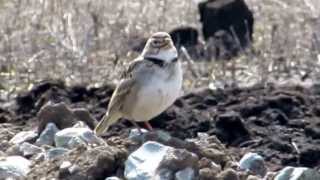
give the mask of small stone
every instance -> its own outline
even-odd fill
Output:
[[[238,175],[237,172],[232,169],[227,169],[225,170],[218,175],[218,179],[221,180],[219,179],[224,180],[240,180]]]
[[[67,169],[72,166],[72,163],[69,161],[63,161],[60,166],[59,168],[62,169]]]
[[[206,157],[210,158],[211,159],[217,164],[222,164],[226,161],[227,157],[227,155],[223,152],[217,149],[211,148],[207,148],[202,150],[202,154]]]
[[[31,144],[27,142],[22,143],[19,147],[19,151],[23,153],[21,154],[25,157],[32,156],[40,153],[43,152],[43,149],[37,146]]]
[[[256,176],[250,175],[249,175],[247,179],[248,180],[260,180],[262,179]]]
[[[245,154],[241,159],[239,163],[240,169],[244,170],[248,170],[257,175],[259,175],[262,177],[264,177],[267,172],[267,167],[266,169],[263,157],[255,153],[250,153],[252,152]]]
[[[210,170],[212,169],[208,168],[202,168],[204,169],[200,169],[199,172],[199,179],[202,180],[211,180],[215,177],[216,177],[217,174],[214,172]]]
[[[138,129],[134,128],[136,129],[131,129],[129,135],[129,139],[133,141],[140,142],[142,142],[144,139],[144,134],[148,132],[146,129],[141,129],[142,134],[140,133]]]
[[[35,139],[38,135],[35,131],[23,131],[21,132],[20,132],[13,137],[9,142],[13,144],[20,144],[24,142],[29,142]]]
[[[40,145],[46,145],[53,146],[54,144],[54,137],[55,135],[59,130],[55,124],[53,123],[48,123],[45,128],[41,133],[39,137],[36,141],[36,145],[42,146]]]
[[[73,128],[88,128],[89,130],[89,126],[82,121],[78,121],[74,126],[73,124]]]
[[[45,158],[51,160],[49,159],[53,159],[57,157],[61,156],[66,153],[70,151],[69,150],[64,148],[58,147],[57,148],[53,148],[49,150],[48,151],[45,156]]]
[[[103,140],[96,136],[90,129],[86,128],[66,128],[56,133],[55,138],[55,143],[57,147],[62,147],[71,149],[75,147],[77,145],[99,144],[103,144]]]
[[[175,172],[175,180],[194,180],[195,178],[195,174],[194,170],[190,167],[184,169],[180,171],[179,170],[176,174]]]
[[[274,179],[275,180],[316,180],[320,179],[320,173],[313,169],[302,167],[286,167],[280,171],[276,176]]]
[[[217,175],[220,171],[221,173],[221,168],[222,170],[221,166],[208,159],[203,157],[203,158],[200,159],[199,164],[199,168],[202,169],[207,168],[213,173],[211,174]]]
[[[8,156],[10,157],[0,158],[0,179],[6,179],[10,178],[15,179],[24,179],[29,171],[30,171],[30,167],[31,163],[30,161],[20,156]]]
[[[68,169],[71,175],[72,174],[73,174],[79,171],[80,169],[80,167],[75,164],[70,167]]]
[[[119,178],[114,176],[112,177],[108,177],[104,180],[122,180]]]

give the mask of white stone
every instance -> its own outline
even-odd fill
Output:
[[[44,151],[43,149],[37,146],[31,144],[27,142],[22,143],[19,147],[19,151],[24,155],[22,156],[30,156],[40,153]]]
[[[53,159],[57,157],[61,156],[66,153],[70,151],[69,150],[65,148],[57,147],[58,148],[53,148],[47,151],[47,153],[45,155],[45,159]]]
[[[122,180],[119,178],[114,176],[112,177],[108,177],[104,180]]]
[[[171,147],[165,146],[159,143],[153,141],[149,141],[145,143],[138,149],[131,154],[129,156],[125,163],[125,170],[124,174],[126,179],[129,180],[148,180],[155,176],[157,168],[159,167],[159,165],[165,156],[167,152]]]
[[[10,157],[1,158],[0,161],[0,179],[14,178],[15,179],[24,179],[29,171],[30,171],[30,167],[31,163],[30,161],[20,156],[8,156]]]
[[[144,134],[148,132],[149,131],[145,129],[141,129],[141,134],[140,132],[136,127],[135,129],[131,129],[129,135],[129,137],[128,138],[134,141],[143,141],[144,137]]]
[[[9,142],[13,144],[21,144],[21,143],[29,141],[36,138],[39,135],[34,131],[23,131],[21,132],[20,132],[13,137]]]
[[[290,167],[286,167],[279,172],[274,179],[275,180],[316,180],[320,179],[320,173],[313,169],[302,167],[292,167],[288,166]]]
[[[267,171],[267,169],[266,169],[263,157],[255,153],[248,152],[250,153],[245,154],[241,159],[239,163],[240,169],[244,170],[248,170],[256,174],[262,176],[260,177],[264,177]]]
[[[41,133],[39,137],[36,141],[36,144],[40,146],[42,145],[46,145],[53,146],[54,144],[54,137],[55,135],[59,130],[55,124],[53,123],[48,123],[45,128]]]
[[[62,169],[66,169],[72,166],[72,163],[69,161],[63,161],[60,166],[59,168]]]
[[[195,174],[194,170],[190,167],[184,169],[180,171],[179,170],[176,174],[175,172],[175,180],[194,180],[195,178]]]
[[[57,147],[72,148],[76,145],[83,142],[87,145],[90,144],[99,144],[103,143],[103,140],[98,137],[94,134],[94,132],[87,128],[75,128],[71,127],[73,128],[67,128],[60,131],[55,134],[55,144]]]

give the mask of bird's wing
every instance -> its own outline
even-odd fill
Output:
[[[131,90],[137,85],[135,77],[132,75],[143,63],[143,61],[139,59],[131,62],[128,67],[121,75],[122,80],[120,82],[117,86],[112,96],[108,106],[108,112],[111,113],[117,111],[118,111],[122,108],[123,104],[123,103],[126,98],[130,93]]]

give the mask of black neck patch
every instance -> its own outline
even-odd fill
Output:
[[[157,58],[149,57],[145,57],[145,59],[161,67],[163,67],[165,64],[166,63],[162,60]]]
[[[165,61],[157,58],[149,57],[145,57],[144,59],[149,61],[161,67],[163,67],[165,65]],[[177,62],[178,58],[174,58],[171,62]]]

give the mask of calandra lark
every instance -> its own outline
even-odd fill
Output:
[[[148,121],[161,113],[174,103],[176,99],[180,94],[182,83],[182,69],[178,57],[177,51],[169,34],[165,32],[157,32],[149,38],[140,56],[129,64],[127,70],[123,73],[122,78],[115,90],[108,105],[108,109],[106,113],[95,129],[96,135],[101,135],[106,132],[110,125],[114,124],[121,118],[125,118],[131,121],[134,125],[138,127],[136,122],[144,122],[149,130],[153,130]]]

